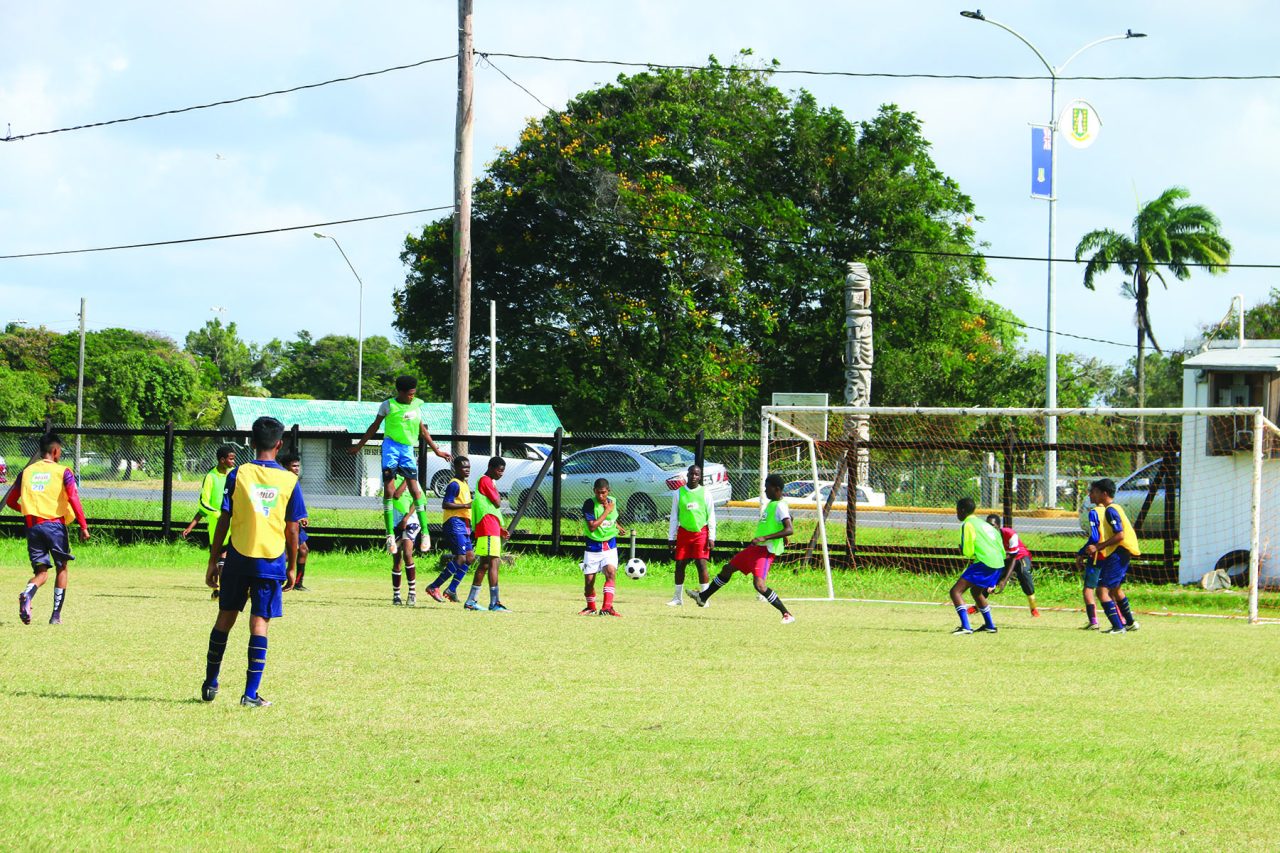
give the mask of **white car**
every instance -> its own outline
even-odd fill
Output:
[[[4,484],[7,483],[7,465],[4,457],[0,456],[0,484]]]
[[[539,444],[510,443],[501,445],[501,456],[507,462],[503,477],[496,482],[500,495],[506,495],[511,484],[517,479],[525,475],[535,475],[551,452],[551,447]],[[428,453],[426,474],[422,479],[423,484],[438,497],[443,497],[446,488],[453,475],[451,464],[432,453]],[[490,454],[467,454],[471,464],[469,483],[473,491],[478,487],[479,480],[486,472]],[[449,449],[448,443],[441,443],[442,448]]]
[[[802,501],[814,501],[817,493],[817,501],[825,502],[832,492],[833,480],[819,480],[816,493],[812,480],[795,480],[784,485],[783,496]],[[886,498],[884,493],[859,485],[856,490],[856,504],[862,506],[886,506]],[[848,502],[848,485],[842,484],[836,496],[836,502]]]
[[[621,516],[625,522],[646,522],[665,517],[670,509],[673,492],[685,484],[687,468],[695,462],[695,455],[685,448],[669,445],[607,445],[578,451],[565,458],[562,470],[562,515],[576,517],[586,499],[591,498],[594,481],[601,476],[609,480],[612,494],[621,508]],[[704,485],[713,504],[725,504],[732,492],[726,466],[708,461],[704,463]],[[533,517],[549,517],[552,500],[552,485],[550,471],[529,501],[528,514]],[[513,481],[510,488],[509,501],[512,507],[519,506],[536,475],[536,470]]]

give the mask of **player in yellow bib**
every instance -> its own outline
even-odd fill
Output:
[[[1101,479],[1089,484],[1089,498],[1093,505],[1089,512],[1090,532],[1088,541],[1079,553],[1081,557],[1090,561],[1092,570],[1096,573],[1098,594],[1111,627],[1106,633],[1115,635],[1138,630],[1140,626],[1133,616],[1129,601],[1121,587],[1126,577],[1131,558],[1141,554],[1137,536],[1122,507],[1114,503],[1115,485],[1111,479]]]

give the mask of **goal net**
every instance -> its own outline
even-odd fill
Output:
[[[1107,478],[1116,485],[1115,499],[1137,532],[1141,555],[1133,559],[1128,580],[1166,585],[1153,609],[1176,610],[1179,596],[1214,594],[1213,611],[1280,619],[1280,432],[1257,407],[1153,409],[976,409],[765,406],[761,424],[761,501],[767,475],[780,475],[796,533],[775,568],[814,576],[816,593],[858,595],[874,580],[875,598],[897,588],[903,595],[942,594],[967,565],[959,553],[958,499],[972,498],[981,517],[996,516],[1001,527],[1012,528],[1032,553],[1037,583],[1081,587],[1076,552],[1085,544],[1090,523],[1090,484]],[[1017,604],[1019,586],[1013,580],[1000,603]]]

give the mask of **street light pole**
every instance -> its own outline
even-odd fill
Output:
[[[1051,138],[1051,159],[1049,197],[1046,310],[1046,408],[1057,409],[1057,376],[1055,262],[1056,244],[1057,167],[1058,151],[1057,137],[1058,121],[1056,102],[1056,86],[1060,75],[1073,60],[1088,49],[1109,41],[1144,38],[1145,34],[1128,30],[1123,34],[1102,37],[1079,48],[1057,67],[1053,66],[1029,40],[1011,27],[986,17],[980,10],[960,12],[963,17],[992,24],[1014,36],[1032,51],[1048,71],[1051,81],[1049,126]],[[1046,452],[1044,483],[1046,506],[1057,506],[1057,460],[1055,450]],[[1057,444],[1057,417],[1052,415],[1046,417],[1045,430],[1046,444]]]
[[[339,250],[359,284],[358,325],[358,353],[357,376],[357,401],[362,401],[363,355],[363,282],[338,241],[334,237],[318,232],[314,232],[315,238],[331,240]]]

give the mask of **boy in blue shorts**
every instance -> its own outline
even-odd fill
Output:
[[[1111,626],[1106,634],[1119,634],[1138,630],[1140,626],[1133,617],[1129,601],[1121,588],[1132,558],[1140,555],[1137,536],[1122,507],[1114,503],[1115,485],[1111,479],[1101,479],[1090,484],[1089,497],[1093,505],[1089,513],[1090,532],[1088,541],[1078,554],[1095,569],[1098,595]]]
[[[987,598],[986,591],[998,585],[1005,563],[1005,549],[999,532],[990,525],[985,523],[975,515],[975,501],[966,497],[957,501],[956,514],[961,523],[961,553],[971,562],[950,590],[950,598],[960,618],[960,626],[953,631],[953,635],[971,635],[975,630],[971,628],[963,595],[969,589],[983,619],[983,625],[976,629],[981,633],[995,633],[997,629],[993,622]]]
[[[439,602],[458,602],[457,590],[475,559],[475,553],[471,535],[471,517],[472,499],[468,482],[471,468],[468,457],[462,456],[453,461],[454,477],[447,486],[443,498],[443,539],[452,556],[438,576],[426,590],[428,596]],[[447,580],[450,584],[442,594],[440,588]]]
[[[306,592],[311,591],[303,584],[306,568],[306,562],[309,554],[308,533],[306,529],[308,525],[308,519],[304,517],[299,522],[299,538],[297,562],[297,572],[293,590],[299,592]],[[277,460],[284,468],[300,478],[300,455],[295,451],[289,451],[280,455]]]
[[[356,444],[348,448],[348,453],[355,455],[377,432],[380,425],[385,421],[381,461],[384,486],[384,520],[387,552],[393,555],[396,551],[396,538],[394,534],[393,481],[397,475],[405,477],[421,520],[426,518],[426,498],[418,481],[418,469],[415,450],[420,435],[435,455],[447,461],[451,459],[450,453],[439,448],[432,438],[422,418],[423,401],[416,399],[417,380],[410,375],[401,375],[396,380],[397,396],[384,401],[379,408],[376,418]],[[418,550],[423,550],[421,542]]]
[[[295,582],[299,523],[307,514],[297,477],[275,461],[282,445],[283,424],[274,418],[261,416],[252,424],[252,443],[257,458],[229,472],[206,574],[206,584],[212,588],[220,585],[219,612],[208,643],[206,676],[201,688],[201,698],[208,703],[216,697],[219,689],[218,677],[229,633],[247,602],[251,607],[246,682],[240,705],[260,708],[272,704],[258,694],[265,666],[269,620],[283,616],[282,593],[292,588]],[[217,545],[229,536],[225,564],[219,565],[220,549]]]

